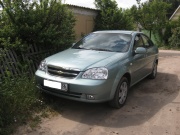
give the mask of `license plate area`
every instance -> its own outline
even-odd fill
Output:
[[[59,82],[52,81],[48,80],[44,80],[44,86],[51,88],[57,89],[63,91],[67,91],[68,89],[68,84],[63,83]]]

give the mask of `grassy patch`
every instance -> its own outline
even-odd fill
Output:
[[[34,79],[30,79],[26,77],[19,77],[21,78],[11,79],[7,79],[3,81],[5,82],[0,83],[0,130],[0,134],[5,135],[7,135],[13,132],[13,129],[22,124],[26,124],[27,121],[31,121],[31,126],[34,127],[40,122],[40,117],[42,116],[46,116],[48,115],[44,112],[41,110],[46,110],[47,107],[43,101],[40,93],[37,89],[35,85]],[[42,115],[33,115],[37,113],[39,113]]]

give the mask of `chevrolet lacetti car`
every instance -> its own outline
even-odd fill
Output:
[[[65,98],[85,102],[104,102],[108,101],[110,105],[116,108],[119,108],[123,106],[127,98],[129,88],[144,78],[148,76],[151,78],[155,78],[157,73],[158,57],[158,49],[148,37],[144,34],[140,32],[132,31],[125,31],[113,30],[111,31],[101,31],[93,32],[86,36],[76,43],[70,48],[66,50],[53,55],[45,59],[41,62],[39,67],[35,74],[37,83],[39,88],[44,92]]]

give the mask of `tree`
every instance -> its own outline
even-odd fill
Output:
[[[95,30],[113,30],[124,29],[128,30],[132,29],[132,19],[129,15],[128,17],[128,11],[122,9],[117,7],[117,5],[116,1],[112,0],[95,0],[95,6],[100,10],[95,20]]]
[[[14,3],[14,0],[0,0],[0,4],[2,8],[2,11],[0,15],[0,47],[9,47],[22,50],[26,48],[30,45],[43,46],[50,47],[54,46],[58,46],[62,48],[67,44],[71,44],[74,39],[74,33],[73,29],[75,21],[73,14],[69,11],[65,5],[61,4],[61,1],[55,0],[42,0],[38,1],[26,0],[16,0]]]
[[[162,1],[167,3],[170,4],[171,4],[171,6],[168,10],[167,14],[167,18],[170,18],[174,12],[178,7],[180,4],[180,0],[162,0]],[[152,2],[153,1],[155,0],[148,0]]]
[[[162,34],[162,29],[165,27],[167,19],[166,17],[167,11],[170,6],[170,5],[165,2],[164,2],[161,0],[154,0],[150,2],[148,2],[148,1],[144,3],[140,3],[138,7],[134,5],[131,9],[131,13],[135,22],[140,24],[145,30],[149,30],[150,32],[150,38],[151,36],[151,32],[157,32]]]
[[[162,0],[165,2],[169,4],[171,4],[171,6],[168,10],[167,16],[169,19],[178,7],[180,4],[180,0]]]
[[[97,9],[104,10],[106,9],[104,8],[108,8],[117,10],[118,9],[117,4],[115,0],[95,0],[95,3],[94,3]]]

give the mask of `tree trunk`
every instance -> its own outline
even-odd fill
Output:
[[[151,40],[151,29],[150,31],[150,36],[149,34]]]

